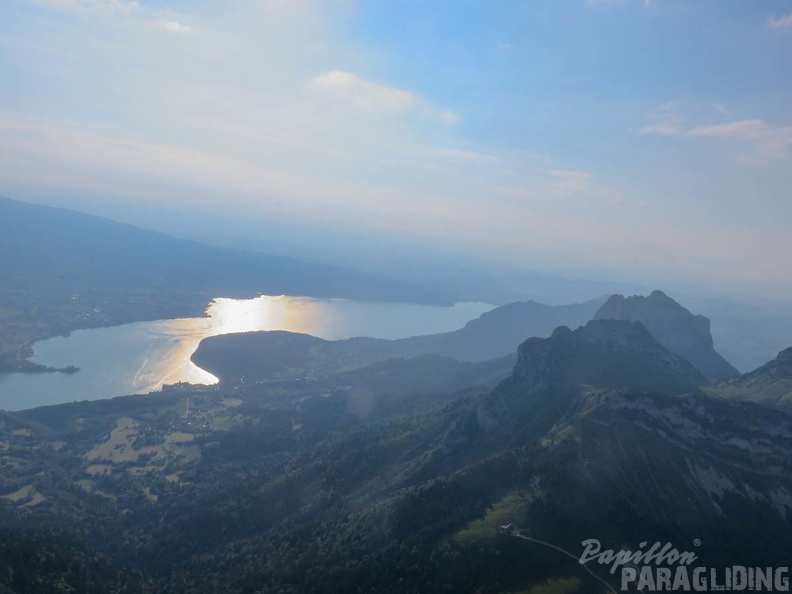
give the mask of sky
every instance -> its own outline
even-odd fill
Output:
[[[356,237],[402,238],[413,246],[441,246],[447,253],[473,254],[533,269],[595,275],[601,270],[631,281],[672,280],[787,297],[792,286],[792,0],[480,0],[3,0],[0,4],[0,195],[57,204],[82,196],[104,215],[131,206],[143,212],[212,213],[270,227],[343,230]]]

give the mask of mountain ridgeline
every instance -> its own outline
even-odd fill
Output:
[[[695,549],[702,566],[783,566],[792,547],[792,417],[766,407],[708,396],[697,387],[707,381],[689,361],[665,348],[639,321],[596,319],[574,330],[559,327],[549,337],[524,340],[516,356],[491,363],[462,363],[430,356],[370,364],[339,371],[341,356],[322,378],[312,362],[314,378],[275,368],[296,365],[296,357],[272,361],[266,382],[225,382],[216,387],[186,387],[161,394],[58,406],[2,415],[0,426],[7,470],[0,478],[2,523],[34,531],[57,530],[80,545],[51,557],[75,560],[60,572],[51,564],[43,567],[42,579],[75,587],[90,569],[87,559],[101,559],[101,573],[91,573],[106,591],[203,593],[281,592],[285,593],[442,592],[493,594],[531,590],[550,580],[568,594],[601,593],[605,588],[572,560],[536,540],[579,554],[582,539],[597,538],[609,549],[645,541],[670,542],[680,550]],[[15,589],[15,576],[0,572],[0,584]],[[604,569],[592,566],[603,580],[615,581]],[[33,575],[40,564],[32,558],[25,576]]]
[[[212,246],[172,237],[100,217],[63,209],[36,205],[0,198],[0,276],[6,290],[48,291],[61,285],[72,290],[116,292],[189,291],[214,297],[255,296],[262,294],[281,294],[430,303],[448,302],[420,289],[388,278],[329,265],[302,261],[287,257]]]
[[[775,359],[753,371],[736,378],[721,382],[707,388],[710,393],[726,398],[750,401],[780,409],[792,414],[792,347],[780,352]]]
[[[661,291],[654,291],[648,297],[634,296],[626,298],[621,295],[612,295],[595,314],[594,319],[607,319],[630,320],[641,322],[657,340],[669,350],[685,358],[691,363],[709,380],[717,381],[738,376],[739,372],[720,355],[714,349],[709,319],[700,315],[695,315]]]
[[[554,328],[563,325],[576,327],[587,322],[604,302],[603,298],[566,306],[549,306],[532,301],[515,303],[499,307],[467,323],[463,328],[451,332],[393,340],[358,338],[335,341],[327,341],[310,336],[283,332],[256,332],[212,337],[203,341],[192,357],[194,363],[227,382],[293,379],[307,373],[312,378],[394,358],[408,358],[432,354],[468,362],[481,362],[502,357],[512,357],[518,345],[529,336],[549,336]]]
[[[255,298],[261,294],[344,298],[448,305],[453,300],[387,277],[287,257],[211,246],[172,237],[87,214],[0,198],[0,372],[44,370],[27,360],[32,342],[78,329],[122,324],[136,321],[201,316],[212,299],[219,297]]]
[[[792,543],[792,417],[771,407],[788,410],[792,379],[792,350],[742,378],[714,349],[709,323],[658,291],[647,297],[612,296],[572,305],[550,306],[530,301],[501,306],[453,332],[395,340],[363,338],[333,341],[281,331],[218,336],[202,341],[192,361],[222,378],[219,386],[175,386],[160,393],[0,414],[0,592],[116,592],[130,594],[234,594],[251,592],[346,594],[350,592],[496,594],[531,592],[600,593],[603,585],[553,546],[577,552],[583,539],[598,538],[610,549],[642,541],[670,542],[684,550],[696,539],[702,565],[783,565]],[[186,312],[212,297],[264,292],[432,302],[437,298],[396,281],[278,257],[203,246],[76,213],[0,200],[1,306],[16,311],[0,353],[11,368],[29,341],[54,332]]]
[[[654,339],[671,352],[686,360],[700,372],[699,383],[736,377],[739,373],[714,350],[708,318],[693,314],[659,290],[646,297],[624,297],[616,295],[571,305],[549,306],[532,301],[513,303],[496,308],[469,322],[462,328],[452,332],[394,340],[359,338],[331,341],[281,332],[265,332],[218,336],[204,340],[192,357],[194,363],[226,381],[262,381],[272,379],[284,380],[308,370],[311,377],[393,358],[408,358],[421,355],[434,354],[470,362],[479,362],[512,354],[527,337],[549,337],[554,329],[563,326],[575,329],[593,319],[600,320],[611,319],[640,322]]]
[[[488,429],[498,428],[513,436],[528,427],[533,431],[545,431],[579,408],[578,396],[581,389],[608,390],[628,390],[640,393],[663,394],[698,393],[698,386],[708,382],[687,360],[661,346],[640,322],[613,320],[594,320],[574,331],[566,327],[557,328],[549,339],[531,338],[520,346],[516,364],[510,376],[497,386],[478,410],[477,417],[480,427]]]

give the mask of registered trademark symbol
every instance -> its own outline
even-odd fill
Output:
[[[701,544],[701,540],[697,539],[696,538],[693,542],[694,546],[699,547]]]

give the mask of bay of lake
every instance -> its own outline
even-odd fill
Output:
[[[360,336],[393,339],[455,330],[494,307],[483,303],[459,303],[448,307],[411,304],[280,296],[262,296],[254,299],[242,300],[221,298],[211,302],[204,318],[196,318],[139,322],[112,327],[75,331],[67,337],[56,337],[35,343],[31,360],[42,365],[61,368],[71,365],[81,368],[77,373],[0,374],[0,409],[21,410],[39,406],[157,391],[164,385],[182,382],[210,385],[217,382],[217,378],[193,364],[190,357],[202,339],[212,336],[241,332],[276,330],[304,333],[330,340]]]

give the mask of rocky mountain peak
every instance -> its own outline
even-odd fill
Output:
[[[524,342],[518,350],[518,359],[511,376],[500,383],[479,407],[479,424],[485,428],[524,422],[545,430],[578,405],[584,391],[621,389],[634,392],[672,394],[697,391],[697,386],[707,381],[686,359],[666,350],[641,323],[634,320],[592,320],[574,331],[566,327],[557,328],[548,339],[532,338]]]
[[[610,319],[639,321],[644,325],[655,339],[670,351],[683,357],[696,367],[707,379],[715,381],[738,376],[739,372],[720,355],[715,351],[710,326],[710,320],[704,316],[692,313],[662,291],[656,289],[648,297],[638,296],[625,297],[621,295],[612,295],[594,316],[596,320]]]

